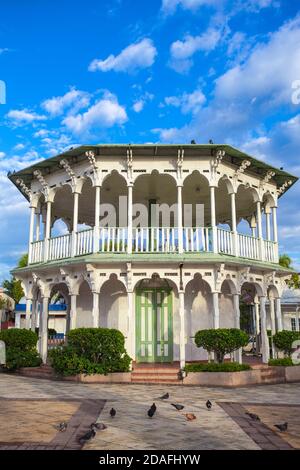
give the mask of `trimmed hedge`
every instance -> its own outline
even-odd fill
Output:
[[[289,357],[285,358],[277,359],[270,359],[268,363],[271,366],[283,366],[287,367],[296,365],[298,364],[293,364],[292,359]]]
[[[196,333],[195,338],[195,342],[198,347],[202,347],[209,352],[214,352],[218,363],[223,363],[225,355],[234,351],[242,347],[247,345],[249,341],[249,336],[243,331],[239,329],[235,328],[228,329],[224,328],[218,329],[211,329],[201,330]]]
[[[276,347],[277,348],[282,351],[289,357],[290,357],[293,351],[293,347],[292,346],[294,341],[299,340],[300,340],[300,332],[296,331],[293,331],[283,330],[281,331],[276,333],[273,337],[273,342]]]
[[[131,360],[126,351],[124,335],[119,330],[104,328],[78,328],[70,331],[67,336],[67,345],[50,351],[49,354],[52,366],[57,373],[66,376],[81,374],[81,373],[89,375],[96,374],[102,374],[106,375],[112,372],[125,372],[129,371]]]
[[[223,363],[192,363],[186,365],[184,370],[187,372],[237,372],[244,371],[252,369],[249,364],[241,364],[234,362],[227,362]]]
[[[4,341],[6,346],[6,363],[3,367],[9,370],[14,370],[23,367],[35,367],[40,365],[42,361],[36,349],[38,338],[37,334],[30,330],[22,329],[8,329],[0,331],[0,340]]]

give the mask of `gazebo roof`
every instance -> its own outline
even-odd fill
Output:
[[[79,163],[87,158],[85,152],[92,149],[96,155],[113,156],[122,156],[126,157],[128,148],[131,148],[133,152],[133,159],[135,153],[140,156],[153,158],[157,157],[170,156],[176,158],[178,149],[183,149],[186,156],[200,159],[210,153],[212,157],[216,150],[225,150],[225,156],[223,161],[239,166],[241,162],[246,159],[250,161],[252,165],[245,171],[263,177],[268,170],[272,170],[275,174],[272,178],[279,188],[286,180],[291,181],[291,187],[299,178],[284,171],[276,168],[245,153],[229,145],[221,144],[98,144],[96,145],[83,145],[72,148],[62,153],[48,159],[44,159],[31,166],[17,172],[12,172],[8,173],[8,177],[18,188],[28,200],[28,197],[16,183],[17,179],[21,178],[27,186],[31,186],[31,182],[34,178],[33,171],[38,169],[44,174],[49,174],[61,169],[59,163],[62,158],[69,160],[70,163]]]

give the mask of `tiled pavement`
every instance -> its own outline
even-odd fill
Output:
[[[106,403],[98,419],[109,427],[105,430],[98,432],[95,438],[86,445],[83,449],[113,450],[138,449],[183,450],[224,449],[264,449],[265,439],[264,433],[269,435],[268,439],[275,438],[269,444],[277,448],[294,446],[298,447],[298,428],[295,423],[300,421],[300,384],[284,384],[232,389],[146,385],[117,385],[81,384],[52,381],[0,374],[0,405],[7,400],[1,400],[2,397],[8,399],[29,399],[33,402],[37,399],[45,399],[45,406],[51,416],[51,410],[46,404],[53,400],[60,404],[65,413],[74,413],[71,422],[77,416],[77,427],[80,420],[85,421],[84,427],[95,418],[95,405],[99,410]],[[285,416],[289,422],[294,415],[294,422],[291,426],[292,437],[283,441],[282,436],[273,432],[272,423],[284,421]],[[256,408],[256,413],[261,415],[264,428],[256,429],[253,423],[244,420],[244,412],[264,404],[273,405]],[[18,409],[20,418],[36,437],[37,422],[34,415],[27,414],[25,421],[18,400]],[[154,400],[158,406],[157,413],[153,419],[147,418],[147,410]],[[0,426],[4,431],[9,425],[4,413],[0,414]],[[182,412],[177,412],[170,404],[171,402],[181,403],[186,406]],[[170,393],[170,400],[163,402],[156,399],[166,391]],[[189,423],[185,417],[184,412],[193,412],[197,419]],[[214,403],[211,411],[206,410],[205,403],[208,398]],[[115,418],[110,418],[109,411],[112,406],[118,411]],[[64,403],[76,404],[75,409],[71,410],[64,407]],[[87,407],[84,414],[78,414],[78,405]],[[59,442],[61,437],[56,435],[47,441],[54,443],[56,438]],[[20,438],[16,435],[13,441],[17,447]],[[261,432],[260,441],[254,438],[257,432]],[[69,449],[73,444],[69,439]],[[272,415],[276,409],[278,414]],[[234,407],[239,404],[239,408]]]

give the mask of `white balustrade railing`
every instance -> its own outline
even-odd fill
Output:
[[[75,255],[78,256],[92,253],[93,251],[94,235],[93,237],[94,232],[93,229],[87,229],[89,230],[85,230],[77,232],[76,237],[76,248]]]
[[[238,245],[238,256],[251,259],[260,259],[260,243],[259,239],[251,236],[240,234],[237,235]]]
[[[218,228],[217,230],[217,234],[218,252],[221,253],[230,255],[234,255],[233,242],[233,233],[230,231]]]
[[[44,255],[44,241],[36,241],[32,243],[31,254],[31,259],[29,260],[30,264],[39,263],[43,261]]]
[[[105,252],[122,253],[126,252],[127,248],[128,241],[127,232],[128,232],[127,227],[101,227],[99,230],[99,252]]]
[[[48,240],[48,260],[57,260],[73,256],[80,256],[94,252],[107,253],[126,253],[128,248],[128,227],[101,227],[97,237],[93,229],[77,232],[75,238],[70,234],[54,237]],[[223,254],[239,256],[245,258],[270,262],[278,263],[278,244],[271,241],[263,240],[263,242],[254,237],[237,233],[236,236],[230,231],[218,228],[217,233],[218,252]],[[137,227],[132,229],[132,253],[179,253],[179,230],[175,227]],[[182,232],[183,252],[212,252],[212,229],[207,227],[183,227]],[[45,241],[37,241],[32,243],[30,264],[39,263],[45,261]]]
[[[264,240],[264,255],[265,261],[269,262],[278,263],[278,246],[275,242],[267,240]]]
[[[212,233],[210,228],[196,227],[197,228],[191,227],[184,227],[183,230],[183,248],[184,252],[207,252],[212,251]]]
[[[67,258],[71,256],[71,234],[67,234],[55,237],[49,239],[48,244],[48,260],[55,260],[60,259]]]

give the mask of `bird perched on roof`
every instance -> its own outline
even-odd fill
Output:
[[[155,413],[157,408],[154,402],[149,409],[147,413],[149,418],[152,418],[153,417]]]
[[[178,411],[180,411],[184,409],[184,406],[180,404],[176,404],[172,403],[171,405]]]
[[[195,140],[191,140],[191,144],[195,145],[196,143],[196,141]]]
[[[99,431],[107,429],[107,426],[103,423],[100,422],[100,423],[95,422],[91,424],[90,428],[96,430],[94,431],[99,430],[101,430]]]
[[[212,404],[210,400],[207,400],[206,404],[206,408],[209,410],[211,410],[212,406]]]
[[[260,421],[260,419],[258,415],[253,413],[247,412],[246,411],[246,415],[247,415],[253,420]]]
[[[287,431],[288,427],[288,422],[284,422],[286,423],[279,424],[275,424],[274,426],[279,429],[280,432],[284,432]]]
[[[110,413],[110,415],[112,418],[116,416],[116,410],[113,408],[111,408]]]
[[[159,398],[159,399],[164,400],[169,399],[169,393],[166,393],[160,397]]]
[[[85,434],[78,438],[78,442],[81,444],[83,444],[94,438],[96,434],[96,432],[94,428],[93,428],[89,430],[85,433]]]
[[[211,138],[209,141],[209,144],[213,144],[213,140]]]

